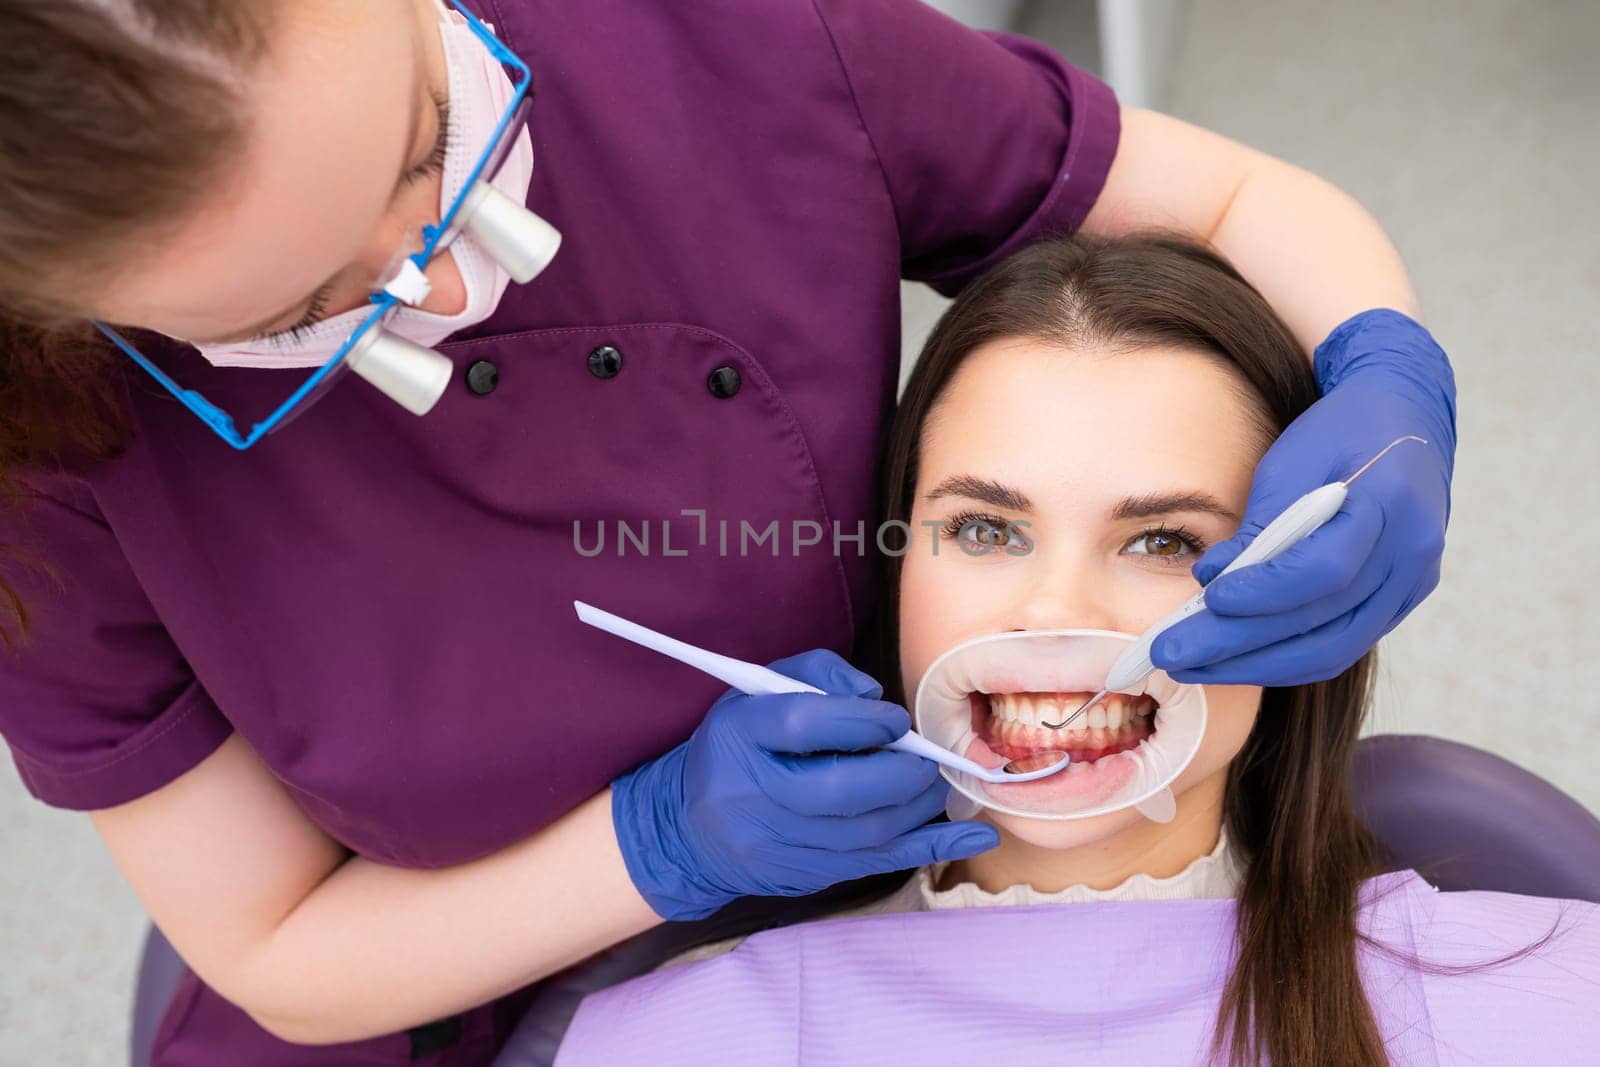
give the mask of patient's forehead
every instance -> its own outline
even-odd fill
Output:
[[[926,492],[936,479],[957,472],[975,474],[1041,493],[1059,490],[1166,488],[1181,482],[1247,492],[1250,476],[1267,443],[1262,436],[1260,403],[1237,370],[1211,355],[1174,345],[1106,350],[1067,348],[1034,339],[1008,339],[983,345],[967,357],[926,419],[919,448],[919,492]]]

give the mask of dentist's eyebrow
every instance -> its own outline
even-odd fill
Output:
[[[1113,519],[1149,518],[1167,514],[1184,512],[1213,514],[1235,523],[1240,522],[1240,517],[1210,494],[1199,491],[1152,493],[1136,497],[1125,497],[1112,510]]]
[[[924,498],[930,501],[951,496],[962,497],[980,501],[997,507],[1026,512],[1033,512],[1033,505],[1027,496],[1018,490],[994,481],[967,475],[956,475],[945,479],[936,486]]]

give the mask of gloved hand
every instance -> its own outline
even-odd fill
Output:
[[[1454,378],[1445,354],[1422,325],[1395,310],[1366,311],[1342,323],[1315,351],[1315,368],[1324,396],[1295,420],[1264,456],[1257,469],[1243,522],[1235,537],[1214,546],[1197,561],[1192,573],[1206,587],[1207,608],[1156,639],[1151,660],[1180,682],[1282,686],[1333,678],[1358,660],[1436,587],[1443,548],[1456,437]],[[1306,492],[1349,475],[1393,440],[1409,433],[1428,440],[1401,444],[1354,482],[1338,515],[1276,559],[1215,578],[1270,521]]]
[[[877,700],[882,687],[829,651],[815,650],[771,664],[772,669],[829,693],[751,696],[730,690],[714,704],[691,738],[663,756],[613,781],[613,820],[630,877],[652,908],[669,921],[705,917],[737,897],[748,895],[800,896],[855,878],[975,855],[999,844],[994,827],[974,822],[924,825],[943,811],[948,787],[932,763],[910,754],[878,749],[910,728],[909,716],[901,707]]]

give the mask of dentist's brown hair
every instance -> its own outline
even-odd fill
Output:
[[[1377,842],[1355,812],[1351,786],[1354,752],[1375,672],[1371,653],[1339,676],[1309,685],[1265,689],[1254,728],[1229,768],[1224,815],[1228,836],[1246,863],[1235,924],[1238,958],[1222,997],[1211,1053],[1233,1065],[1364,1067],[1389,1063],[1358,969],[1357,895],[1361,881],[1379,872]],[[890,433],[884,476],[885,520],[909,521],[916,484],[918,449],[923,427],[964,358],[988,342],[1022,337],[1071,349],[1178,345],[1229,365],[1247,383],[1265,444],[1319,398],[1310,361],[1265,299],[1220,256],[1181,237],[1153,234],[1106,240],[1078,238],[1036,245],[1007,258],[966,288],[937,324],[914,370]],[[898,664],[899,556],[887,555],[878,663]],[[886,698],[903,702],[897,666],[885,668]]]
[[[183,217],[201,191],[243,144],[247,128],[242,100],[253,64],[266,52],[268,24],[277,5],[233,0],[0,0],[0,507],[11,506],[22,489],[15,476],[27,467],[112,455],[125,443],[128,430],[116,389],[125,363],[88,322],[84,307],[109,272],[137,264],[146,240]],[[27,612],[11,587],[0,578],[0,650],[26,634]]]

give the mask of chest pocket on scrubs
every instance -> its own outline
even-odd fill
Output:
[[[353,721],[338,779],[294,780],[313,815],[343,838],[404,863],[454,862],[491,851],[556,818],[624,771],[684,740],[724,688],[719,682],[578,623],[571,602],[578,598],[736,656],[766,661],[814,647],[849,648],[854,622],[832,522],[804,429],[767,371],[749,353],[713,331],[672,323],[526,331],[442,345],[455,364],[455,380],[417,436],[389,451],[351,449],[340,454],[381,484],[383,466],[405,469],[404,490],[373,501],[389,531],[404,530],[404,548],[374,531],[363,552],[340,562],[370,573],[337,578],[355,589],[404,582],[376,646],[420,652],[352,663],[344,685],[397,716],[384,732]],[[462,605],[464,588],[471,590],[466,618],[432,618],[439,605]],[[352,752],[367,766],[351,774]],[[440,562],[419,570],[418,556]]]

